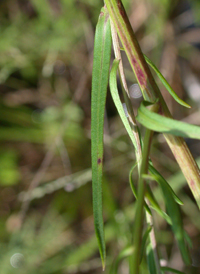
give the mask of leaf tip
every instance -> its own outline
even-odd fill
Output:
[[[192,107],[190,105],[183,101],[185,103],[181,105],[185,106],[187,108],[191,109]]]
[[[105,262],[105,258],[102,258],[102,271],[105,271],[106,263]]]

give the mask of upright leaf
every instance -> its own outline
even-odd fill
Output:
[[[93,205],[94,219],[96,235],[98,240],[100,255],[101,256],[103,269],[105,268],[106,248],[105,249],[104,229],[102,211],[102,176],[103,154],[103,131],[104,119],[105,105],[108,81],[109,69],[110,65],[111,47],[111,34],[109,16],[106,7],[103,7],[100,14],[97,26],[95,35],[94,50],[94,57],[92,77],[92,95],[91,118],[91,126],[92,158],[92,175],[93,197]]]

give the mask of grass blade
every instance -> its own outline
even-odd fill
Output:
[[[171,221],[168,215],[161,209],[152,192],[149,186],[147,184],[146,189],[145,196],[149,201],[151,204],[151,208],[153,209],[161,216],[170,224],[171,224]],[[137,191],[135,186],[133,182],[132,175],[132,173],[137,164],[136,162],[131,169],[129,173],[129,181],[132,192],[136,199],[138,198],[137,195]],[[151,215],[152,215],[151,211],[149,207],[145,201],[144,204],[144,205],[147,212]],[[144,178],[146,177],[144,176],[143,176]],[[149,176],[148,174],[147,176]]]
[[[159,78],[162,83],[170,94],[175,100],[176,101],[181,105],[188,108],[191,108],[191,106],[189,105],[181,99],[179,97],[175,92],[167,81],[158,69],[146,55],[144,55],[146,61],[151,67],[155,72]]]
[[[149,186],[147,184],[146,189],[145,196],[149,201],[151,204],[151,208],[153,209],[161,216],[170,224],[171,224],[171,221],[168,215],[163,211],[162,210],[159,205],[154,196]],[[137,164],[134,164],[129,173],[129,181],[132,192],[136,199],[138,198],[137,195],[137,191],[132,179],[132,173],[136,165]],[[144,200],[144,205],[147,212],[151,215],[152,215],[151,211],[149,207],[145,201]],[[146,177],[144,176],[143,176],[144,178]]]
[[[145,127],[154,131],[170,134],[187,138],[200,139],[200,127],[198,126],[189,124],[159,115],[159,114],[151,112],[147,107],[153,104],[150,103],[145,101],[143,102],[142,102],[138,110],[138,114],[136,118],[138,122],[139,122]]]
[[[109,81],[110,85],[110,89],[113,100],[122,121],[132,142],[137,153],[138,149],[137,141],[133,133],[130,125],[127,118],[123,107],[120,99],[117,86],[117,82],[116,78],[118,66],[119,64],[119,60],[115,59],[113,63],[112,68],[110,74],[110,79]]]
[[[142,238],[141,250],[140,263],[141,263],[143,256],[145,248],[146,243],[149,237],[149,235],[152,229],[152,226],[149,225],[146,230]]]
[[[143,149],[142,154],[142,161],[140,169],[140,174],[138,184],[138,198],[136,206],[135,221],[134,226],[133,237],[133,241],[134,249],[133,256],[130,260],[130,269],[131,273],[136,274],[140,273],[139,272],[140,257],[142,237],[142,232],[144,217],[144,198],[146,186],[146,183],[142,176],[142,175],[147,173],[148,171],[148,160],[150,151],[152,136],[153,132],[147,129],[145,133]]]
[[[178,205],[174,199],[174,196],[173,196],[171,191],[167,185],[165,184],[160,184],[163,194],[167,210],[172,222],[172,229],[176,238],[183,259],[186,264],[190,264],[191,262],[190,256],[185,241],[185,234],[184,232],[182,220]],[[149,166],[150,172],[157,177],[161,176],[156,169],[154,169],[150,164]]]
[[[137,162],[136,162],[131,169],[129,173],[129,181],[131,189],[133,194],[136,199],[138,198],[137,195],[137,191],[135,186],[133,182],[132,175],[132,173],[137,164]],[[145,201],[144,204],[145,208],[150,215],[151,215],[151,211],[149,207]]]
[[[184,272],[180,271],[177,270],[169,267],[161,267],[162,272],[163,271],[175,273],[180,274],[186,274]]]
[[[119,265],[122,260],[128,257],[133,254],[133,246],[129,246],[131,247],[127,247],[120,252],[115,261],[111,267],[110,272],[108,273],[113,274],[117,274],[118,272]],[[142,238],[141,248],[140,261],[141,263],[143,256],[144,252],[146,243],[148,239],[149,235],[150,231],[151,233],[152,227],[150,226],[148,226]]]
[[[93,204],[94,220],[96,235],[98,240],[100,255],[101,256],[103,269],[105,268],[106,249],[105,245],[104,232],[103,218],[102,213],[102,185],[103,151],[103,129],[104,119],[105,105],[109,73],[110,64],[111,48],[111,34],[109,16],[106,7],[103,7],[101,11],[97,25],[95,36],[94,49],[94,57],[92,77],[92,95],[91,118],[91,132],[92,154],[92,176],[93,198]]]
[[[176,202],[177,203],[180,205],[183,205],[183,203],[178,197],[171,187],[168,183],[156,169],[150,164],[149,165],[149,171],[150,171],[152,175],[150,175],[152,178],[154,180],[161,186],[164,188],[168,188],[169,191]],[[149,176],[148,178],[150,178]]]
[[[150,204],[150,207],[153,209],[163,218],[170,224],[171,224],[171,220],[169,216],[161,209],[152,191],[148,184],[147,183],[145,197],[149,200]],[[149,179],[148,177],[144,175],[143,178],[145,178]]]
[[[133,250],[133,246],[129,246],[131,247],[127,247],[120,252],[116,259],[111,267],[109,274],[117,274],[118,272],[119,265],[122,260],[130,256],[131,254],[132,256]]]
[[[147,251],[147,261],[149,272],[151,274],[156,274],[158,273],[156,268],[155,257],[154,259],[154,254],[151,243],[147,246],[146,253]]]

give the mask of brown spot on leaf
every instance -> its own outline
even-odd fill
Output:
[[[101,164],[102,161],[101,158],[98,158],[98,164]]]

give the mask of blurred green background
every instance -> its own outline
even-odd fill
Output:
[[[101,273],[101,264],[94,232],[92,212],[90,143],[90,101],[94,32],[103,1],[83,0],[0,0],[0,164],[0,274],[18,273],[22,274]],[[185,109],[177,104],[160,85],[166,101],[175,118],[199,125],[200,85],[200,1],[188,0],[125,0],[124,4],[143,51],[159,68],[180,97],[192,105],[192,110]],[[134,216],[134,199],[128,183],[128,173],[134,161],[134,151],[108,93],[105,121],[105,149],[103,197],[107,247],[107,274],[118,253],[130,243]],[[186,183],[161,134],[155,134],[151,156],[156,167],[169,181],[185,205],[181,207],[184,225],[193,242],[191,252],[193,259],[193,267],[184,267],[170,228],[155,214],[155,229],[163,264],[167,261],[170,266],[191,273],[200,273],[200,223],[199,212]],[[135,89],[131,87],[136,82],[125,57],[126,73],[132,96],[135,112],[141,101],[141,97],[135,95]],[[198,141],[186,140],[195,158],[200,157],[200,146]],[[119,273],[128,274],[127,260],[120,264]],[[152,185],[162,206],[163,199],[156,185]],[[142,263],[142,273],[147,273],[145,259]]]

